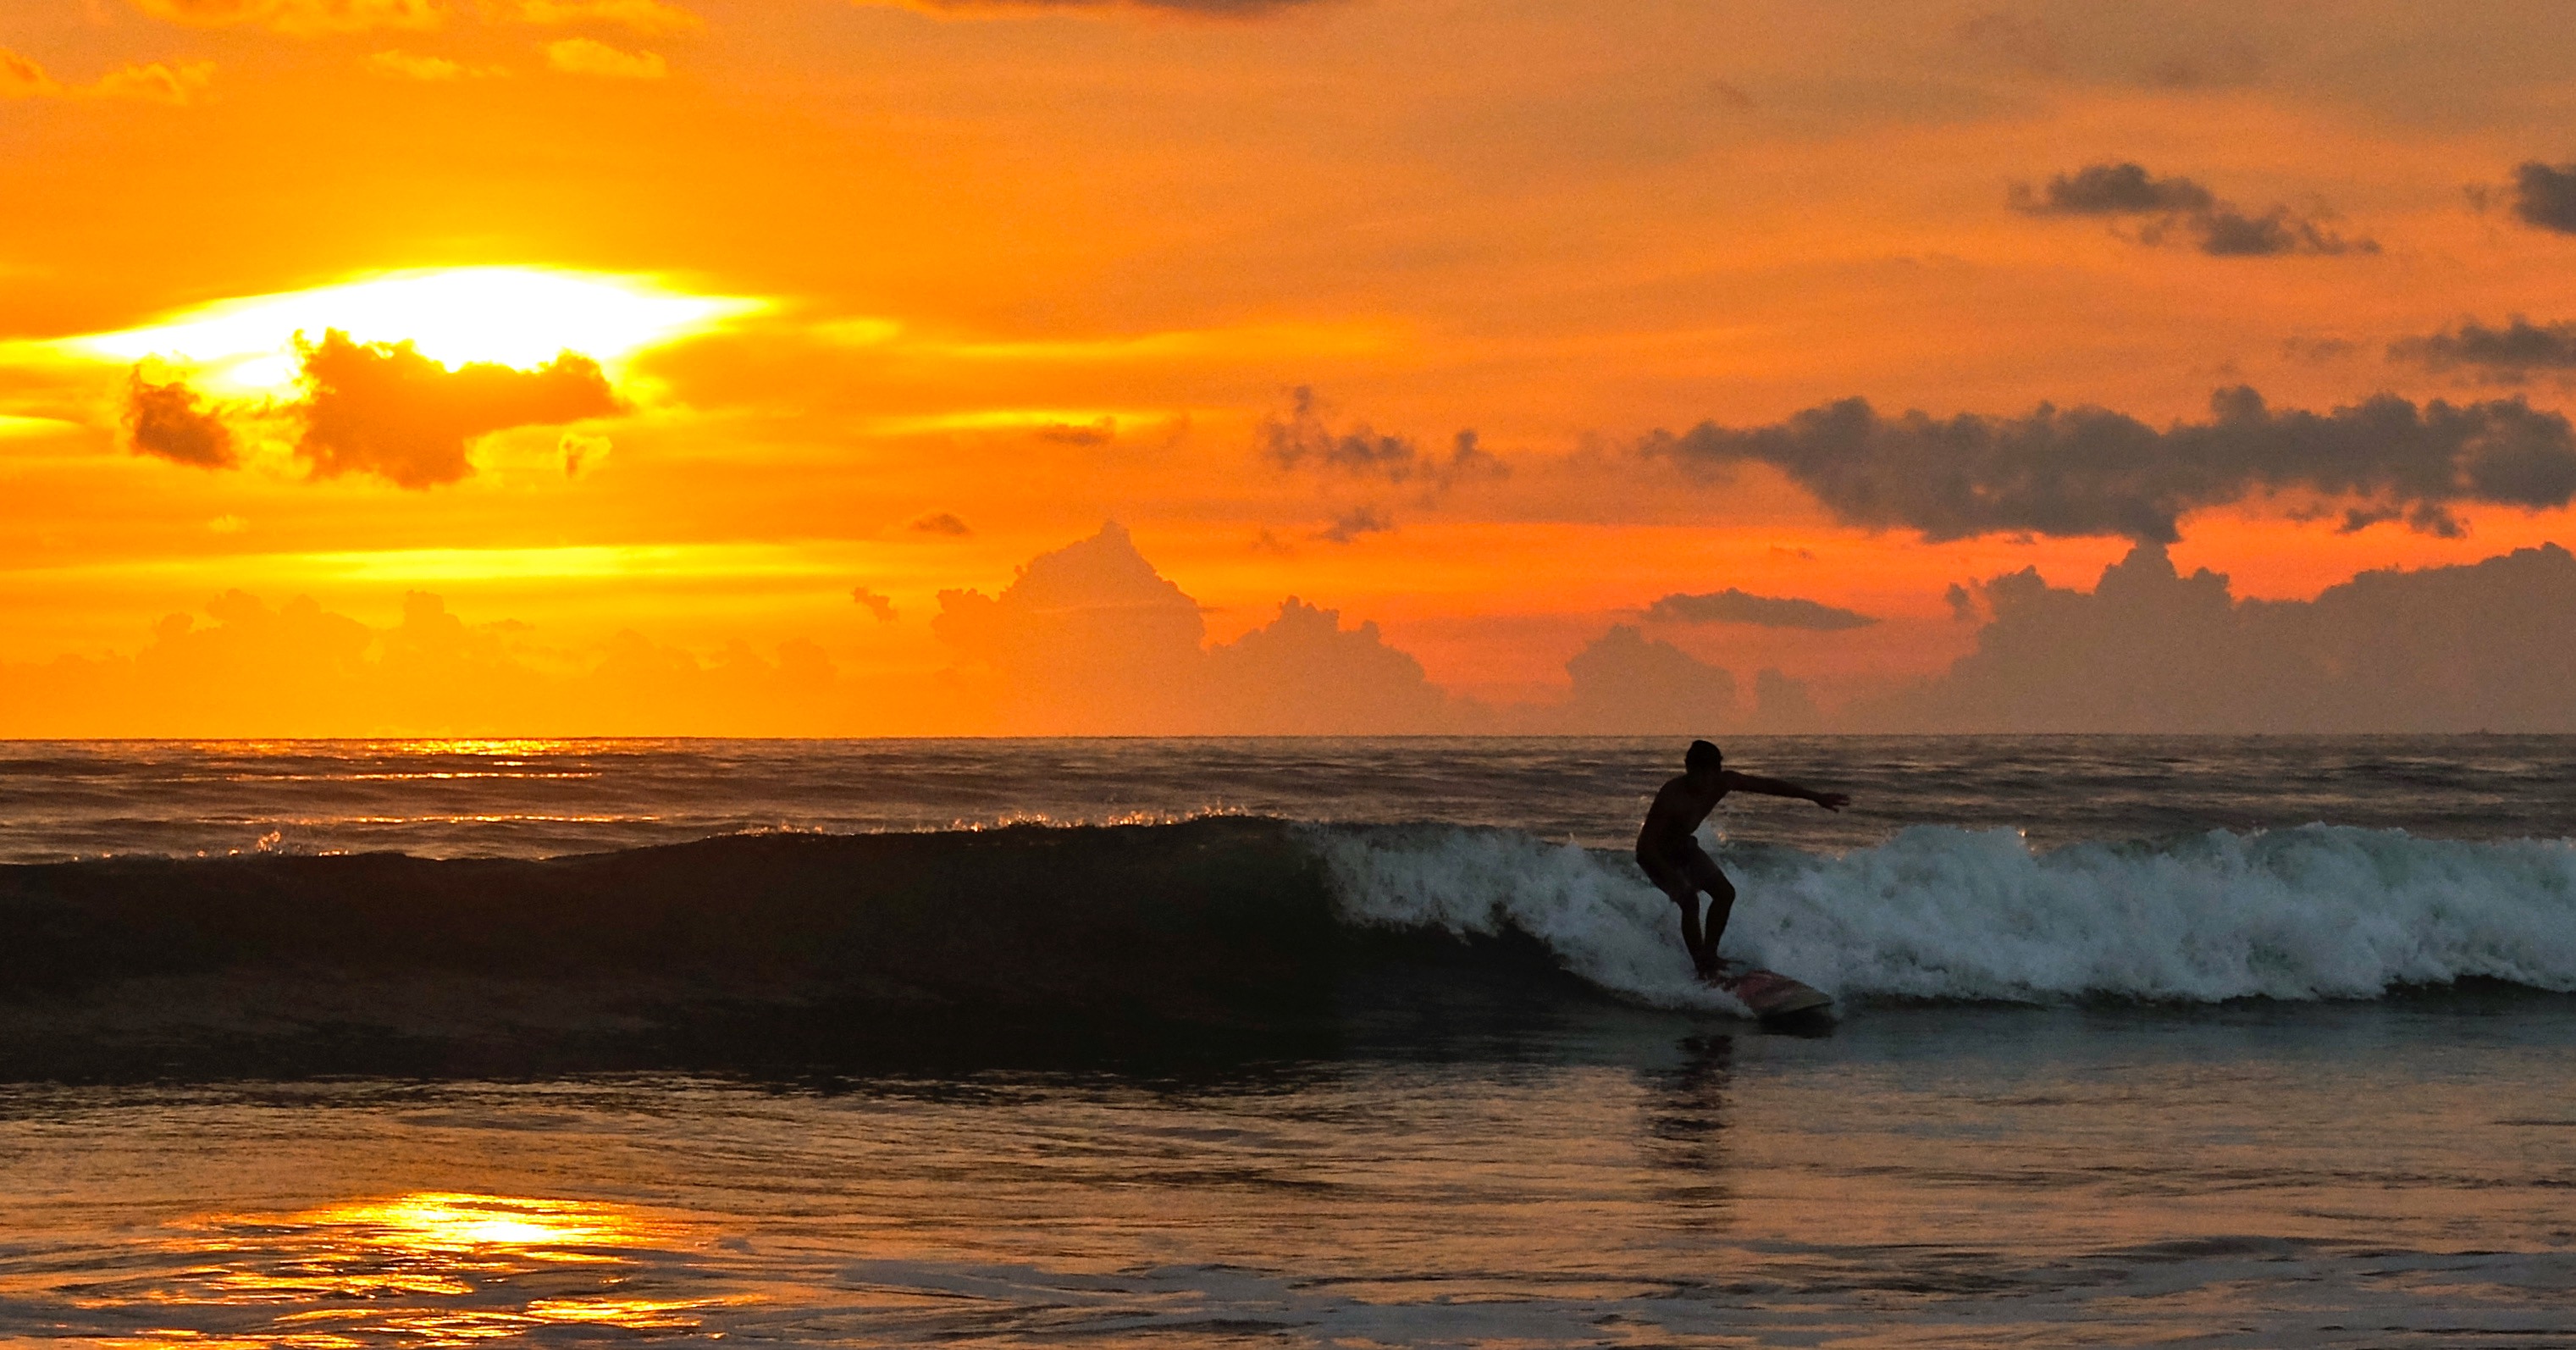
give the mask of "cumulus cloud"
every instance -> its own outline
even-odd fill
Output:
[[[1125,529],[1113,522],[1092,537],[1033,558],[1001,593],[943,590],[931,630],[961,657],[960,677],[989,700],[991,725],[1000,730],[1084,734],[1405,732],[1454,729],[1463,710],[1428,681],[1413,658],[1387,645],[1374,623],[1343,629],[1338,613],[1289,597],[1272,621],[1230,644],[1208,648],[1200,606],[1144,558]]]
[[[1698,624],[1736,624],[1817,631],[1839,631],[1875,625],[1877,618],[1807,599],[1763,597],[1730,587],[1724,591],[1702,594],[1673,593],[1656,600],[1645,613],[1648,620]]]
[[[86,97],[119,98],[182,105],[190,102],[211,83],[216,68],[213,62],[130,64],[110,72],[88,86],[67,86],[55,80],[36,61],[0,47],[0,98]]]
[[[133,452],[161,457],[175,462],[210,468],[229,468],[239,463],[233,432],[210,407],[204,406],[200,395],[183,381],[155,385],[143,379],[139,366],[130,376],[123,420]]]
[[[2204,185],[2187,177],[2155,177],[2136,161],[2088,165],[2072,174],[2057,174],[2041,189],[2014,183],[2007,194],[2011,208],[2030,215],[2126,218],[2141,220],[2138,241],[2156,245],[2170,238],[2188,239],[2204,254],[2220,257],[2260,257],[2298,254],[2321,255],[2379,252],[2378,242],[2368,238],[2347,238],[2315,218],[2279,205],[2255,214],[2221,201]]]
[[[418,353],[412,343],[355,343],[339,330],[328,330],[319,344],[298,343],[306,392],[301,409],[306,424],[295,450],[320,478],[355,472],[374,472],[405,488],[420,488],[461,479],[473,471],[466,452],[469,441],[484,434],[518,426],[560,424],[619,411],[620,405],[595,360],[568,351],[535,371],[487,363],[465,363],[452,370]]]
[[[1446,456],[1424,451],[1408,437],[1377,433],[1363,421],[1337,433],[1326,424],[1323,407],[1310,386],[1292,388],[1289,414],[1264,417],[1258,432],[1265,457],[1282,470],[1312,469],[1353,478],[1396,484],[1420,484],[1438,491],[1468,480],[1504,478],[1509,468],[1482,447],[1473,430],[1456,432]]]
[[[1668,642],[1649,638],[1635,625],[1615,625],[1569,660],[1565,667],[1574,684],[1569,702],[1541,715],[1558,730],[1580,734],[1710,733],[1728,726],[1736,715],[1736,688],[1732,673],[1701,661]]]
[[[2019,418],[1963,414],[1944,419],[1916,411],[1885,418],[1859,397],[1811,408],[1773,425],[1731,429],[1706,422],[1680,435],[1658,431],[1641,441],[1641,452],[1705,476],[1751,462],[1783,471],[1847,524],[1912,528],[1937,541],[2001,532],[2174,541],[2183,513],[2240,501],[2260,491],[2305,490],[2403,513],[2411,526],[2434,534],[2458,531],[2450,507],[2470,502],[2550,509],[2576,500],[2576,442],[2566,418],[2514,399],[2455,405],[2437,399],[2421,406],[2389,394],[2323,413],[2272,409],[2249,387],[2215,392],[2210,420],[2157,427],[2103,408],[2042,406]]]
[[[2405,338],[2389,345],[2389,359],[2419,363],[2437,371],[2472,366],[2499,380],[2515,381],[2541,370],[2576,370],[2576,321],[2534,326],[2522,315],[2514,315],[2504,327],[2491,327],[2473,320],[2464,321],[2455,329],[2426,336]]]
[[[133,0],[138,9],[155,18],[198,27],[257,26],[295,36],[387,30],[427,31],[444,25],[448,9],[437,0]]]
[[[2563,233],[2576,233],[2576,163],[2554,166],[2533,160],[2519,165],[2515,171],[2511,208],[2516,217],[2535,227]]]
[[[897,617],[896,606],[892,599],[864,585],[859,585],[851,592],[853,601],[869,610],[879,622],[894,622]]]
[[[630,53],[589,38],[570,38],[546,44],[545,50],[549,66],[560,73],[615,79],[656,80],[668,75],[667,63],[660,55],[647,51]]]
[[[909,522],[907,528],[915,532],[957,537],[970,536],[974,531],[962,518],[950,512],[936,512],[922,515]]]
[[[2113,732],[2576,731],[2576,683],[2566,676],[2566,634],[2576,630],[2576,556],[2553,544],[2463,566],[2364,573],[2307,601],[2235,600],[2226,577],[2206,570],[2181,576],[2160,545],[2145,544],[2105,571],[2092,593],[2049,586],[2033,569],[1989,579],[1974,588],[1992,620],[1978,633],[1976,649],[1938,679],[1857,712],[1850,726],[1930,731]]]

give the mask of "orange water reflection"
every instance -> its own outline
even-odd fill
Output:
[[[627,1207],[594,1202],[419,1191],[284,1214],[215,1213],[196,1217],[165,1248],[190,1265],[146,1300],[165,1304],[277,1310],[267,1325],[193,1343],[332,1348],[383,1344],[456,1345],[526,1336],[550,1327],[589,1326],[649,1334],[693,1332],[700,1323],[692,1313],[723,1300],[656,1295],[664,1277],[683,1274],[697,1236],[679,1224]]]

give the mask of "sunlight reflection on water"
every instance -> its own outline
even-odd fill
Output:
[[[159,1246],[175,1262],[158,1289],[117,1291],[102,1302],[189,1306],[200,1326],[223,1309],[276,1316],[268,1324],[190,1340],[197,1344],[326,1348],[388,1343],[455,1344],[523,1337],[553,1327],[615,1328],[634,1333],[687,1332],[700,1325],[692,1313],[722,1300],[642,1297],[626,1287],[637,1274],[700,1237],[690,1226],[622,1206],[591,1202],[420,1191],[285,1214],[211,1213],[182,1222]]]

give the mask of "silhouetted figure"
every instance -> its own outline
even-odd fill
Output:
[[[1714,975],[1718,969],[1717,944],[1727,924],[1736,893],[1728,878],[1698,845],[1694,832],[1729,791],[1740,791],[1806,800],[1837,812],[1850,801],[1845,793],[1821,793],[1790,782],[1724,770],[1720,748],[1705,740],[1694,740],[1685,754],[1685,773],[1667,782],[1657,793],[1638,837],[1635,857],[1649,878],[1680,907],[1683,938],[1703,979]],[[1705,936],[1697,898],[1704,890],[1710,898]]]

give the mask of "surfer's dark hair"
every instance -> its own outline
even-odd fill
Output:
[[[1723,757],[1719,747],[1703,739],[1691,742],[1685,754],[1685,770],[1693,773],[1703,768],[1714,769],[1722,767]]]

